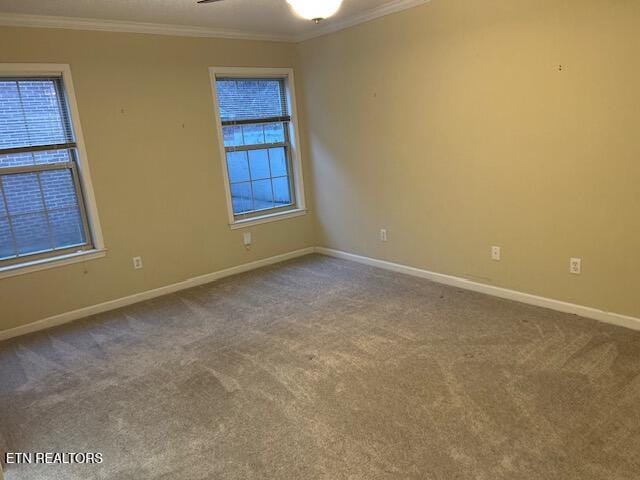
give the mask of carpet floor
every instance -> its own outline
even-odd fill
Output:
[[[640,476],[640,333],[561,313],[507,301],[353,263],[314,255],[244,274],[0,344],[0,431],[9,452],[101,452],[105,461],[98,465],[7,465],[6,480],[169,479],[175,480],[234,479],[333,480],[398,479],[443,480],[637,480]]]

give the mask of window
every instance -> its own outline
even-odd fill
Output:
[[[75,131],[64,78],[68,71],[32,74],[19,74],[14,66],[0,64],[0,272],[34,262],[95,250],[102,242],[96,242],[83,191],[84,182],[80,160],[81,150]]]
[[[299,156],[297,149],[297,130],[292,91],[292,74],[290,70],[248,69],[212,69],[218,124],[224,151],[224,167],[229,205],[230,223],[236,226],[303,212],[304,208]]]

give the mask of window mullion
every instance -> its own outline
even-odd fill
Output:
[[[225,147],[225,151],[228,152],[249,151],[254,150],[268,149],[273,148],[288,147],[290,143],[284,142],[279,142],[277,143],[271,143],[259,144],[245,145],[233,146]]]
[[[7,220],[10,232],[14,247],[14,256],[18,257],[19,253],[18,246],[13,225],[5,192],[4,191],[2,179],[4,178],[0,174],[0,193],[2,197],[2,200],[4,204],[5,210],[7,216]]]
[[[270,149],[267,149],[267,157],[269,172],[269,179],[271,188],[272,196],[272,208],[275,208],[276,203],[275,198],[275,192],[273,184],[273,174],[271,166],[271,156]]]
[[[262,124],[283,123],[291,121],[291,117],[287,115],[287,116],[270,117],[252,118],[239,120],[235,120],[221,121],[221,125],[224,127],[231,126],[236,126],[249,125]]]
[[[244,145],[246,143],[245,140],[244,130],[243,126],[240,126],[240,130],[242,139],[242,144]]]
[[[67,142],[69,143],[39,145],[35,146],[30,146],[16,147],[0,149],[0,155],[6,155],[24,153],[32,153],[44,151],[51,151],[64,150],[72,148],[77,148],[77,144],[74,142]]]
[[[251,194],[251,201],[252,211],[255,210],[255,198],[253,188],[253,179],[252,174],[251,163],[248,152],[247,150],[246,155],[246,159],[248,168],[249,176],[249,183]]]
[[[20,174],[35,173],[47,171],[58,170],[63,170],[70,169],[74,163],[72,162],[61,162],[57,163],[38,165],[31,165],[15,167],[0,168],[0,175],[7,175]]]

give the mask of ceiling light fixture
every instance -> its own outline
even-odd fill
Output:
[[[321,21],[335,14],[339,9],[342,3],[342,0],[287,0],[287,1],[296,13],[303,18],[314,21],[317,25]]]

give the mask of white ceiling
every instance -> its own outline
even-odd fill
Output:
[[[197,5],[195,0],[0,0],[0,25],[50,26],[69,28],[84,28],[110,30],[135,31],[136,24],[159,24],[176,28],[165,28],[167,33],[207,36],[220,36],[258,38],[267,38],[292,41],[300,40],[337,30],[384,15],[425,3],[430,0],[345,0],[338,14],[318,25],[295,16],[285,0],[225,0],[217,3]],[[153,32],[153,25],[138,25],[138,30],[154,33],[164,33],[160,30]]]

